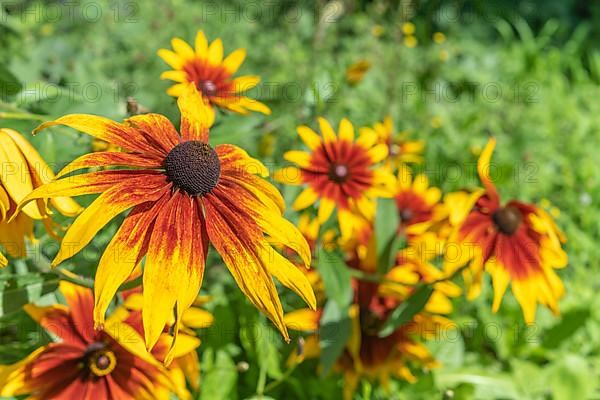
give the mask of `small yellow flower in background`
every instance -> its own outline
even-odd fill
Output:
[[[0,396],[30,395],[34,398],[63,400],[78,399],[156,399],[167,400],[176,389],[164,366],[145,350],[143,339],[134,326],[141,324],[139,313],[125,320],[109,318],[106,323],[111,328],[100,332],[93,329],[93,317],[94,298],[91,290],[66,282],[60,282],[60,290],[67,302],[67,307],[60,304],[42,307],[31,304],[24,307],[31,318],[56,337],[56,341],[36,350],[25,359],[11,366],[0,366]]]
[[[373,25],[371,29],[371,33],[374,37],[378,38],[382,36],[385,33],[385,29],[382,25],[376,24],[374,25]]]
[[[445,258],[445,268],[448,273],[452,273],[464,266],[468,266],[462,273],[470,287],[469,298],[476,297],[480,291],[484,270],[491,275],[494,292],[492,309],[495,313],[499,308],[506,289],[511,283],[513,294],[521,306],[526,323],[534,323],[537,304],[543,304],[556,314],[559,314],[558,301],[564,294],[564,287],[555,270],[566,266],[568,261],[567,256],[561,245],[567,240],[549,215],[542,209],[533,205],[514,200],[502,205],[497,190],[490,177],[490,163],[496,140],[491,138],[482,152],[477,165],[478,173],[484,188],[473,193],[470,200],[464,203],[463,215],[467,216],[447,241],[454,249],[453,254]]]
[[[437,44],[441,44],[445,42],[446,40],[446,36],[441,32],[435,32],[433,36],[433,41]]]
[[[403,42],[404,40],[404,45],[409,48],[413,48],[417,46],[418,42],[415,36],[405,36]]]
[[[363,79],[365,75],[371,67],[371,63],[365,59],[361,59],[347,68],[346,73],[346,80],[351,84],[355,84],[359,82]]]
[[[441,49],[439,53],[439,57],[441,61],[446,61],[448,60],[450,55],[448,51],[445,49]]]
[[[437,116],[435,116],[431,119],[430,123],[433,129],[439,129],[442,125],[443,122],[441,117]]]
[[[246,56],[246,49],[237,49],[223,59],[223,45],[221,39],[217,38],[209,45],[205,35],[202,31],[198,31],[196,37],[194,48],[180,38],[173,38],[171,42],[174,51],[166,49],[159,49],[158,54],[173,70],[167,71],[161,74],[161,79],[167,79],[178,82],[166,91],[171,96],[178,97],[183,94],[187,83],[193,83],[203,96],[210,104],[242,114],[248,114],[250,110],[269,115],[271,111],[266,105],[256,100],[248,98],[242,94],[259,84],[261,77],[250,75],[232,78],[243,62]]]
[[[416,28],[414,24],[410,22],[404,22],[402,25],[402,30],[403,34],[409,36],[414,35]]]
[[[307,126],[297,127],[298,134],[310,151],[287,151],[283,157],[294,164],[276,172],[275,179],[283,184],[308,186],[297,198],[292,207],[296,210],[302,210],[319,201],[318,218],[320,224],[325,223],[336,208],[341,235],[347,237],[353,233],[352,214],[357,212],[369,220],[373,219],[376,206],[375,201],[376,197],[391,197],[395,183],[394,175],[382,168],[376,168],[377,164],[384,160],[388,154],[387,145],[377,143],[377,134],[363,131],[356,139],[353,125],[346,119],[342,119],[339,125],[339,136],[325,118],[318,118],[321,136]]]
[[[423,160],[422,154],[426,143],[422,140],[417,140],[411,141],[406,139],[407,132],[403,132],[397,133],[394,127],[391,117],[387,116],[382,122],[378,122],[371,127],[365,127],[361,128],[360,132],[367,132],[376,134],[378,139],[378,143],[385,144],[388,148],[388,156],[384,163],[393,170],[397,168],[403,163],[421,163]]]
[[[2,167],[0,174],[0,243],[11,257],[24,257],[26,252],[24,238],[34,240],[33,233],[34,220],[42,220],[50,234],[55,235],[52,224],[44,201],[29,204],[21,210],[17,210],[18,203],[24,199],[32,190],[55,179],[54,173],[31,144],[15,130],[1,128],[0,133],[0,163]],[[66,197],[58,197],[51,200],[50,204],[58,211],[65,216],[75,216],[81,211],[81,207],[71,199]],[[0,252],[0,266],[6,266],[7,260]]]
[[[143,273],[144,303],[142,311],[146,344],[150,350],[157,343],[166,323],[175,315],[174,334],[176,339],[183,315],[196,299],[202,283],[209,244],[214,246],[242,291],[252,303],[270,318],[288,341],[289,337],[283,321],[283,310],[272,276],[297,293],[313,308],[316,302],[310,283],[297,267],[274,249],[266,236],[282,243],[294,243],[294,249],[307,267],[311,262],[310,249],[301,233],[283,217],[284,201],[277,189],[261,177],[269,176],[264,165],[236,146],[226,144],[213,147],[208,144],[209,130],[214,120],[214,111],[191,83],[178,99],[181,116],[180,133],[165,116],[157,114],[139,114],[120,123],[94,115],[72,114],[41,125],[35,132],[56,125],[63,125],[79,130],[123,148],[123,152],[104,152],[87,154],[73,161],[58,175],[62,177],[36,189],[22,200],[20,207],[25,210],[33,200],[68,195],[101,194],[69,227],[53,266],[79,253],[106,224],[119,214],[131,209],[100,259],[96,274],[94,319],[99,328],[104,324],[105,313],[120,285],[125,282],[145,257]],[[64,173],[94,167],[121,167],[64,177]]]

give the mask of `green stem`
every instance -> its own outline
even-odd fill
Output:
[[[0,118],[3,119],[9,119],[28,120],[45,121],[44,117],[33,114],[20,112],[0,112]]]
[[[281,384],[285,382],[293,373],[297,367],[298,363],[295,363],[294,365],[287,370],[281,378],[268,384],[264,389],[264,392],[268,393],[269,392],[273,390]]]

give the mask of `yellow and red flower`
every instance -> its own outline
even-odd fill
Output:
[[[63,400],[80,399],[84,400],[99,399],[167,399],[173,386],[163,366],[147,352],[143,344],[143,338],[126,322],[109,320],[109,329],[102,331],[94,331],[93,314],[94,301],[92,291],[66,282],[60,282],[60,288],[67,301],[68,307],[61,305],[42,307],[27,305],[25,309],[29,315],[59,340],[35,351],[26,358],[14,365],[0,367],[0,396],[11,396],[28,394],[32,399],[46,399]],[[164,392],[164,396],[156,396]]]
[[[94,115],[68,115],[41,125],[36,131],[55,125],[65,125],[124,148],[124,152],[103,152],[84,155],[65,167],[58,179],[35,190],[22,201],[21,208],[36,199],[68,195],[101,194],[74,222],[66,233],[53,266],[74,255],[87,245],[101,228],[120,213],[132,208],[100,259],[95,282],[95,321],[100,328],[104,322],[104,315],[119,286],[127,280],[145,255],[143,274],[143,316],[146,345],[152,349],[173,314],[177,317],[173,330],[176,336],[184,311],[196,300],[202,281],[209,242],[216,248],[244,294],[273,321],[288,341],[288,335],[283,320],[283,311],[272,276],[299,294],[311,307],[315,306],[314,294],[306,277],[287,259],[273,249],[270,240],[292,244],[306,266],[310,265],[311,257],[309,246],[297,228],[283,217],[284,201],[277,189],[257,175],[268,176],[268,171],[261,162],[250,157],[244,150],[232,145],[220,145],[213,148],[208,143],[209,128],[214,121],[214,112],[191,84],[178,100],[181,116],[181,136],[164,116],[156,114],[138,115],[119,123]],[[64,177],[66,173],[84,168],[110,165],[113,169]]]
[[[367,127],[361,128],[361,132],[368,132],[377,136],[377,143],[388,145],[388,156],[386,160],[385,165],[393,169],[400,167],[403,163],[420,163],[424,160],[422,154],[426,143],[422,140],[408,140],[405,133],[397,134],[391,117],[387,116],[382,122],[378,122],[372,127]]]
[[[186,83],[193,83],[203,96],[210,104],[242,114],[247,114],[251,111],[256,111],[267,115],[271,113],[270,109],[261,102],[247,97],[242,94],[256,86],[261,81],[258,76],[251,75],[232,78],[246,58],[246,49],[237,49],[223,59],[223,45],[220,38],[216,39],[209,45],[203,31],[197,31],[194,48],[180,38],[174,38],[171,42],[174,51],[166,49],[160,49],[157,54],[174,69],[161,74],[161,79],[167,79],[178,82],[166,91],[171,96],[178,97],[185,93]]]
[[[534,205],[514,200],[501,204],[499,195],[490,177],[490,159],[496,143],[495,139],[490,139],[480,156],[477,167],[479,176],[485,188],[474,193],[469,201],[463,202],[468,208],[465,213],[466,217],[448,240],[448,250],[445,260],[446,268],[450,274],[468,263],[468,267],[464,272],[465,279],[471,284],[469,296],[474,298],[479,293],[484,269],[491,274],[494,291],[493,312],[497,311],[508,285],[512,283],[512,290],[523,311],[526,322],[533,323],[538,302],[544,305],[556,314],[559,314],[558,301],[564,294],[563,284],[554,270],[567,266],[567,256],[560,245],[566,240],[550,216],[542,209]]]
[[[375,212],[375,197],[391,197],[395,181],[393,175],[381,168],[373,168],[387,156],[387,147],[382,144],[376,144],[376,135],[363,132],[356,140],[353,125],[346,119],[342,119],[339,126],[339,137],[326,119],[320,117],[318,120],[322,137],[307,126],[300,126],[297,130],[299,135],[311,152],[289,151],[283,157],[298,166],[289,166],[277,172],[275,177],[280,183],[309,186],[298,196],[293,205],[294,210],[303,210],[319,200],[318,220],[321,225],[327,221],[337,206],[338,220],[342,236],[350,236],[353,229],[351,214],[358,212],[369,220],[373,219]]]
[[[0,133],[0,162],[3,167],[0,173],[0,243],[8,254],[12,257],[24,257],[26,252],[24,239],[28,238],[33,241],[33,230],[34,220],[42,220],[50,234],[54,234],[51,221],[48,215],[48,211],[43,203],[31,203],[17,212],[18,203],[22,200],[34,189],[54,179],[54,173],[30,143],[17,132],[11,129],[1,128]],[[78,215],[82,208],[70,198],[58,197],[51,200],[52,206],[63,215],[70,216]],[[0,266],[5,266],[7,261],[4,255],[0,251]]]

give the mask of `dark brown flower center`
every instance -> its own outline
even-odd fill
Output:
[[[349,169],[347,165],[334,163],[330,165],[329,176],[330,179],[337,183],[342,183],[346,182],[349,177]]]
[[[85,365],[90,372],[97,376],[105,376],[111,373],[115,368],[117,364],[116,356],[106,343],[102,342],[94,342],[87,347],[83,357]]]
[[[493,221],[499,231],[507,235],[512,235],[518,229],[522,222],[522,214],[517,208],[510,206],[499,209],[493,213],[492,218]]]
[[[178,188],[193,196],[200,195],[204,195],[212,191],[219,181],[220,175],[220,160],[215,150],[209,145],[200,141],[188,141],[175,146],[169,153],[165,159],[164,166],[166,174],[170,181]]]
[[[414,216],[414,214],[412,210],[408,208],[405,208],[400,211],[400,215],[401,223],[405,223],[410,221]]]
[[[217,85],[211,80],[201,80],[197,85],[198,90],[200,90],[204,96],[214,96],[217,92]]]

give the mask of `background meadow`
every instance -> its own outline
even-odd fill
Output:
[[[583,1],[351,1],[209,2],[186,0],[152,2],[79,0],[69,7],[65,2],[0,1],[0,124],[27,134],[41,122],[68,113],[93,113],[121,121],[127,114],[125,98],[132,95],[144,108],[180,120],[175,101],[164,93],[170,83],[157,77],[169,67],[155,54],[175,36],[191,42],[199,28],[211,39],[222,37],[226,54],[241,46],[249,52],[239,74],[260,74],[263,83],[250,93],[273,109],[272,115],[231,116],[219,119],[211,134],[211,143],[235,143],[274,170],[284,164],[282,153],[300,146],[295,129],[300,123],[315,126],[316,116],[325,116],[336,125],[345,116],[357,126],[369,126],[390,114],[397,130],[410,138],[426,140],[425,163],[420,168],[435,185],[447,191],[478,185],[474,164],[489,134],[499,138],[494,160],[501,168],[494,178],[503,197],[535,202],[551,212],[568,238],[569,267],[559,272],[568,291],[561,303],[561,319],[540,308],[535,326],[525,327],[517,302],[508,294],[498,315],[491,312],[491,285],[486,282],[483,295],[471,303],[460,297],[451,316],[461,329],[427,343],[443,366],[431,371],[420,371],[415,385],[396,380],[388,394],[366,383],[359,387],[355,399],[591,399],[600,397],[600,278],[597,261],[600,257],[600,171],[598,167],[600,140],[600,4]],[[198,399],[247,399],[251,398],[278,399],[339,399],[343,380],[334,373],[321,377],[312,360],[289,372],[285,361],[295,346],[287,346],[266,319],[247,302],[218,258],[213,255],[207,265],[203,292],[214,297],[205,307],[215,315],[215,326],[200,332],[202,384]],[[47,263],[58,249],[41,229],[38,236],[44,257],[34,254],[0,272],[0,365],[15,362],[49,339],[19,308],[30,299],[49,304],[57,301],[57,272],[49,271]],[[59,126],[29,139],[56,171],[77,156],[89,152],[93,145],[89,137]],[[85,251],[63,264],[62,268],[93,278],[96,260],[116,230],[118,220],[104,230]],[[359,82],[348,82],[347,69],[363,59],[371,65]],[[298,308],[299,299],[288,291],[280,291],[286,309]],[[299,190],[280,186],[289,205]],[[286,215],[295,222],[299,215],[289,209]]]

